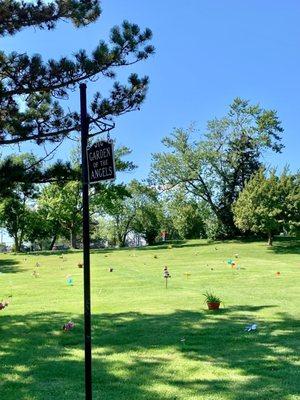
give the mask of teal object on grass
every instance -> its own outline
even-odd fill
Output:
[[[73,279],[72,277],[68,277],[67,280],[67,285],[69,286],[73,286],[73,282],[74,284]]]

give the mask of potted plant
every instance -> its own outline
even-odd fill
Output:
[[[221,302],[220,298],[215,295],[211,292],[208,292],[208,291],[202,295],[206,296],[205,297],[205,300],[207,304],[209,310],[215,310],[219,309]]]

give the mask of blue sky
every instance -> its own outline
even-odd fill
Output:
[[[116,128],[112,135],[119,145],[128,145],[133,151],[131,159],[140,167],[124,179],[147,177],[151,160],[151,153],[162,150],[161,139],[176,127],[188,127],[193,121],[202,133],[205,129],[207,120],[225,115],[228,106],[237,95],[267,108],[276,109],[285,129],[283,140],[286,146],[282,155],[267,155],[265,162],[281,168],[287,163],[293,171],[299,167],[300,95],[300,2],[296,0],[188,0],[184,1],[164,0],[102,0],[103,14],[99,22],[83,29],[75,30],[70,23],[60,23],[58,29],[52,32],[28,29],[11,38],[2,39],[1,48],[7,51],[15,50],[20,52],[41,53],[44,58],[69,55],[81,48],[92,50],[100,39],[106,39],[112,26],[120,23],[125,19],[137,23],[142,27],[150,27],[154,35],[153,42],[157,53],[150,59],[135,66],[133,71],[150,76],[150,90],[141,111],[128,114],[116,120]],[[95,83],[88,83],[88,96],[97,90],[106,92],[112,82],[100,79]],[[60,158],[65,158],[72,143],[68,142],[59,152]],[[118,78],[123,82],[132,70],[119,71]],[[78,98],[73,94],[68,105],[78,109]],[[11,152],[13,148],[7,148],[6,152]]]

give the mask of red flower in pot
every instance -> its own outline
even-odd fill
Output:
[[[202,295],[206,296],[205,297],[205,300],[207,304],[209,310],[218,310],[220,306],[221,302],[220,298],[215,295],[211,292],[208,292],[208,291]]]

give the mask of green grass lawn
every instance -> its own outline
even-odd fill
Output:
[[[93,362],[94,399],[102,400],[221,400],[300,400],[300,321],[300,242],[279,241],[270,249],[263,243],[219,243],[209,244],[205,241],[191,241],[171,248],[151,248],[132,250],[99,251],[91,255],[92,272]],[[9,299],[9,306],[0,312],[0,400],[17,400],[84,399],[83,364],[83,287],[82,270],[76,266],[82,258],[81,252],[67,253],[62,260],[58,254],[0,255],[0,299]],[[207,311],[202,293],[210,289],[223,299],[224,303],[220,312]],[[235,253],[239,254],[239,270],[232,269],[226,263],[227,258],[234,258]],[[60,327],[71,319],[75,322],[74,331],[64,333]],[[244,333],[244,326],[252,322],[258,323],[258,332]],[[167,264],[171,277],[166,290],[162,270]],[[72,275],[75,285],[70,287],[66,284],[66,275]],[[40,263],[38,279],[32,275],[36,262]],[[113,267],[115,272],[108,272],[108,267]],[[187,280],[185,272],[192,274]]]

